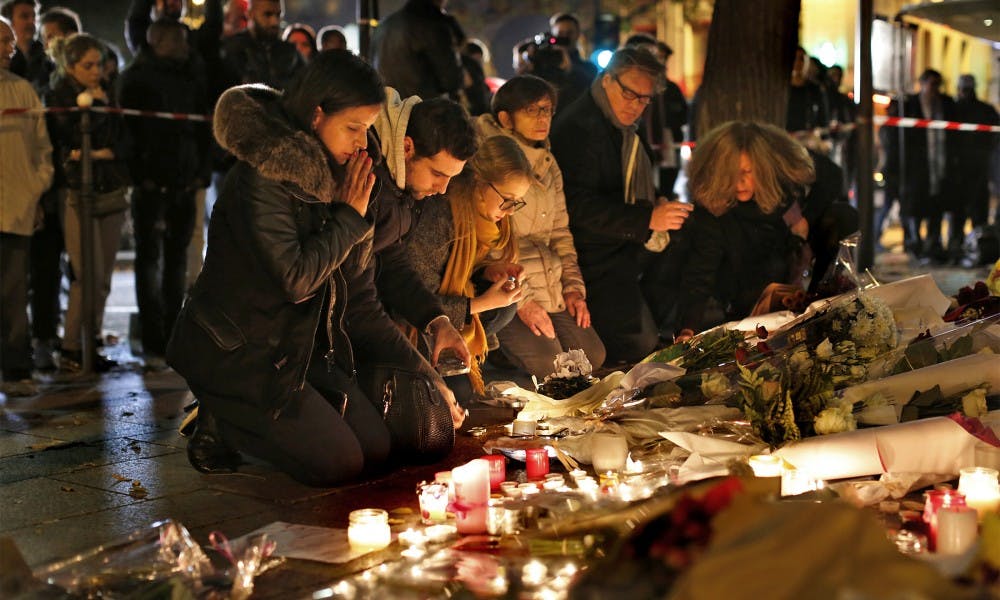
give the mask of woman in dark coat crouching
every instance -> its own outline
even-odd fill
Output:
[[[232,472],[240,464],[240,451],[262,458],[303,483],[322,486],[335,485],[384,464],[390,449],[390,437],[379,413],[355,384],[352,349],[342,326],[346,292],[340,266],[357,244],[371,244],[371,228],[364,218],[374,180],[367,133],[386,97],[379,76],[367,63],[345,51],[328,51],[317,56],[284,95],[263,86],[242,86],[228,90],[218,101],[213,128],[220,145],[240,160],[227,177],[210,222],[207,254],[203,268],[176,323],[167,353],[168,363],[185,378],[199,401],[198,427],[188,446],[188,459],[198,470],[209,473]]]

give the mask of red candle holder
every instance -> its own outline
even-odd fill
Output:
[[[526,450],[526,473],[528,479],[540,479],[549,473],[549,457],[545,448],[530,448]]]
[[[501,454],[491,454],[480,457],[489,462],[489,474],[491,491],[495,492],[500,489],[500,484],[506,480],[506,457]]]
[[[955,490],[949,489],[937,489],[925,492],[925,505],[923,515],[923,521],[927,524],[928,534],[928,549],[934,553],[937,549],[937,535],[938,531],[937,514],[940,509],[944,507],[965,507],[966,503],[965,496]]]

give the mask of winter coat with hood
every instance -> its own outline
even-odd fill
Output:
[[[353,352],[342,326],[345,288],[341,266],[357,245],[370,248],[371,226],[350,206],[336,200],[338,192],[326,150],[313,135],[294,126],[280,106],[278,92],[262,86],[243,86],[226,91],[216,106],[214,128],[217,142],[239,160],[227,178],[211,218],[205,264],[175,325],[167,351],[167,361],[195,389],[204,390],[217,401],[212,409],[219,417],[255,432],[264,429],[269,419],[276,418],[293,393],[302,389],[314,348],[349,374],[354,370]]]
[[[566,309],[564,294],[577,291],[586,298],[584,281],[577,263],[577,253],[569,226],[569,220],[563,188],[562,173],[550,149],[549,141],[534,143],[501,126],[492,114],[483,114],[476,120],[477,129],[483,138],[502,135],[514,138],[531,163],[534,177],[524,199],[526,206],[511,216],[519,251],[519,263],[524,269],[522,276],[525,292],[523,302],[532,299],[548,312],[560,312]]]
[[[410,234],[414,221],[417,202],[406,189],[406,171],[403,143],[410,113],[414,105],[420,102],[420,97],[410,97],[403,100],[393,88],[386,88],[387,99],[374,126],[383,163],[375,169],[377,179],[368,209],[368,221],[374,224],[373,245],[374,258],[373,275],[378,297],[377,301],[395,316],[400,316],[422,331],[432,319],[445,313],[436,294],[427,288],[417,273],[413,259],[402,242]],[[352,302],[348,307],[352,337],[371,325],[360,318],[358,312],[364,308],[364,302]],[[351,282],[352,287],[367,286],[367,281]]]

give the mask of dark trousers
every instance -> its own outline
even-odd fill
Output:
[[[298,481],[310,486],[329,487],[375,472],[387,462],[391,446],[389,434],[380,414],[354,381],[337,367],[328,368],[325,360],[314,354],[304,388],[295,394],[277,419],[263,419],[262,430],[251,431],[236,425],[226,419],[226,415],[213,412],[224,440],[239,451],[266,461]],[[191,388],[206,410],[213,410],[213,397]]]
[[[587,302],[593,326],[606,349],[606,365],[612,365],[624,362],[635,362],[643,358],[653,351],[659,340],[659,328],[652,312],[646,293],[640,283],[640,276],[620,272],[609,273],[602,277],[585,277],[587,284]],[[664,255],[642,251],[639,258],[644,280],[648,276],[652,263]]]
[[[60,304],[61,284],[63,275],[60,258],[64,250],[64,238],[61,221],[57,207],[54,202],[51,210],[46,207],[42,228],[36,231],[31,238],[30,260],[31,310],[31,328],[33,337],[41,341],[57,339],[61,311]],[[53,190],[50,194],[58,194]]]
[[[988,224],[989,210],[989,165],[983,165],[982,169],[975,167],[961,173],[956,179],[956,190],[954,196],[957,200],[964,200],[965,204],[966,216],[971,218],[973,227],[980,227]]]
[[[196,205],[195,192],[166,189],[147,190],[135,187],[131,205],[136,245],[135,272],[136,290],[143,350],[146,355],[163,355],[172,328],[181,307],[186,289],[187,273],[187,250],[193,235]]]
[[[31,237],[22,235],[0,232],[0,303],[0,367],[4,380],[14,381],[31,377],[32,363],[27,309],[28,303],[28,274]]]

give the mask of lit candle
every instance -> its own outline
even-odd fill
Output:
[[[440,482],[423,482],[417,486],[417,491],[422,520],[424,524],[440,523],[445,521],[447,517],[447,509],[449,502],[449,488],[448,484]]]
[[[628,445],[625,436],[611,433],[596,433],[591,438],[591,462],[596,472],[600,473],[610,471],[618,472],[625,468],[628,456]]]
[[[452,470],[452,476],[456,498],[455,502],[456,524],[459,533],[466,534],[485,533],[487,529],[487,505],[490,493],[489,463],[481,459],[475,459],[466,464]]]
[[[549,471],[549,458],[545,448],[530,448],[526,450],[526,472],[528,479],[542,479]]]
[[[974,467],[960,470],[959,486],[958,491],[965,496],[967,506],[974,508],[977,512],[980,521],[986,514],[1000,511],[1000,478],[998,478],[998,470],[984,467]]]
[[[825,482],[814,478],[806,472],[795,469],[784,469],[781,475],[781,496],[792,496],[823,489],[825,486]]]
[[[544,583],[548,570],[544,564],[536,560],[533,560],[526,564],[525,564],[522,570],[522,579],[524,583],[530,586],[537,586]]]
[[[937,551],[938,514],[942,508],[953,507],[965,507],[966,505],[964,496],[955,490],[949,489],[935,489],[924,493],[925,497],[925,505],[923,515],[923,521],[928,525],[928,549],[933,552]]]
[[[388,513],[381,509],[362,509],[353,511],[349,515],[348,540],[352,550],[366,552],[370,552],[384,548],[391,543],[391,534],[388,522]]]
[[[748,462],[754,473],[755,477],[765,478],[768,477],[778,477],[782,476],[783,467],[781,458],[773,455],[755,455],[748,458]]]
[[[977,512],[968,506],[949,506],[940,508],[936,514],[937,522],[936,551],[941,554],[963,554],[973,545],[978,535]]]
[[[491,491],[496,491],[500,489],[500,485],[506,478],[506,457],[501,454],[492,454],[481,457],[489,463],[490,472],[490,485]]]

